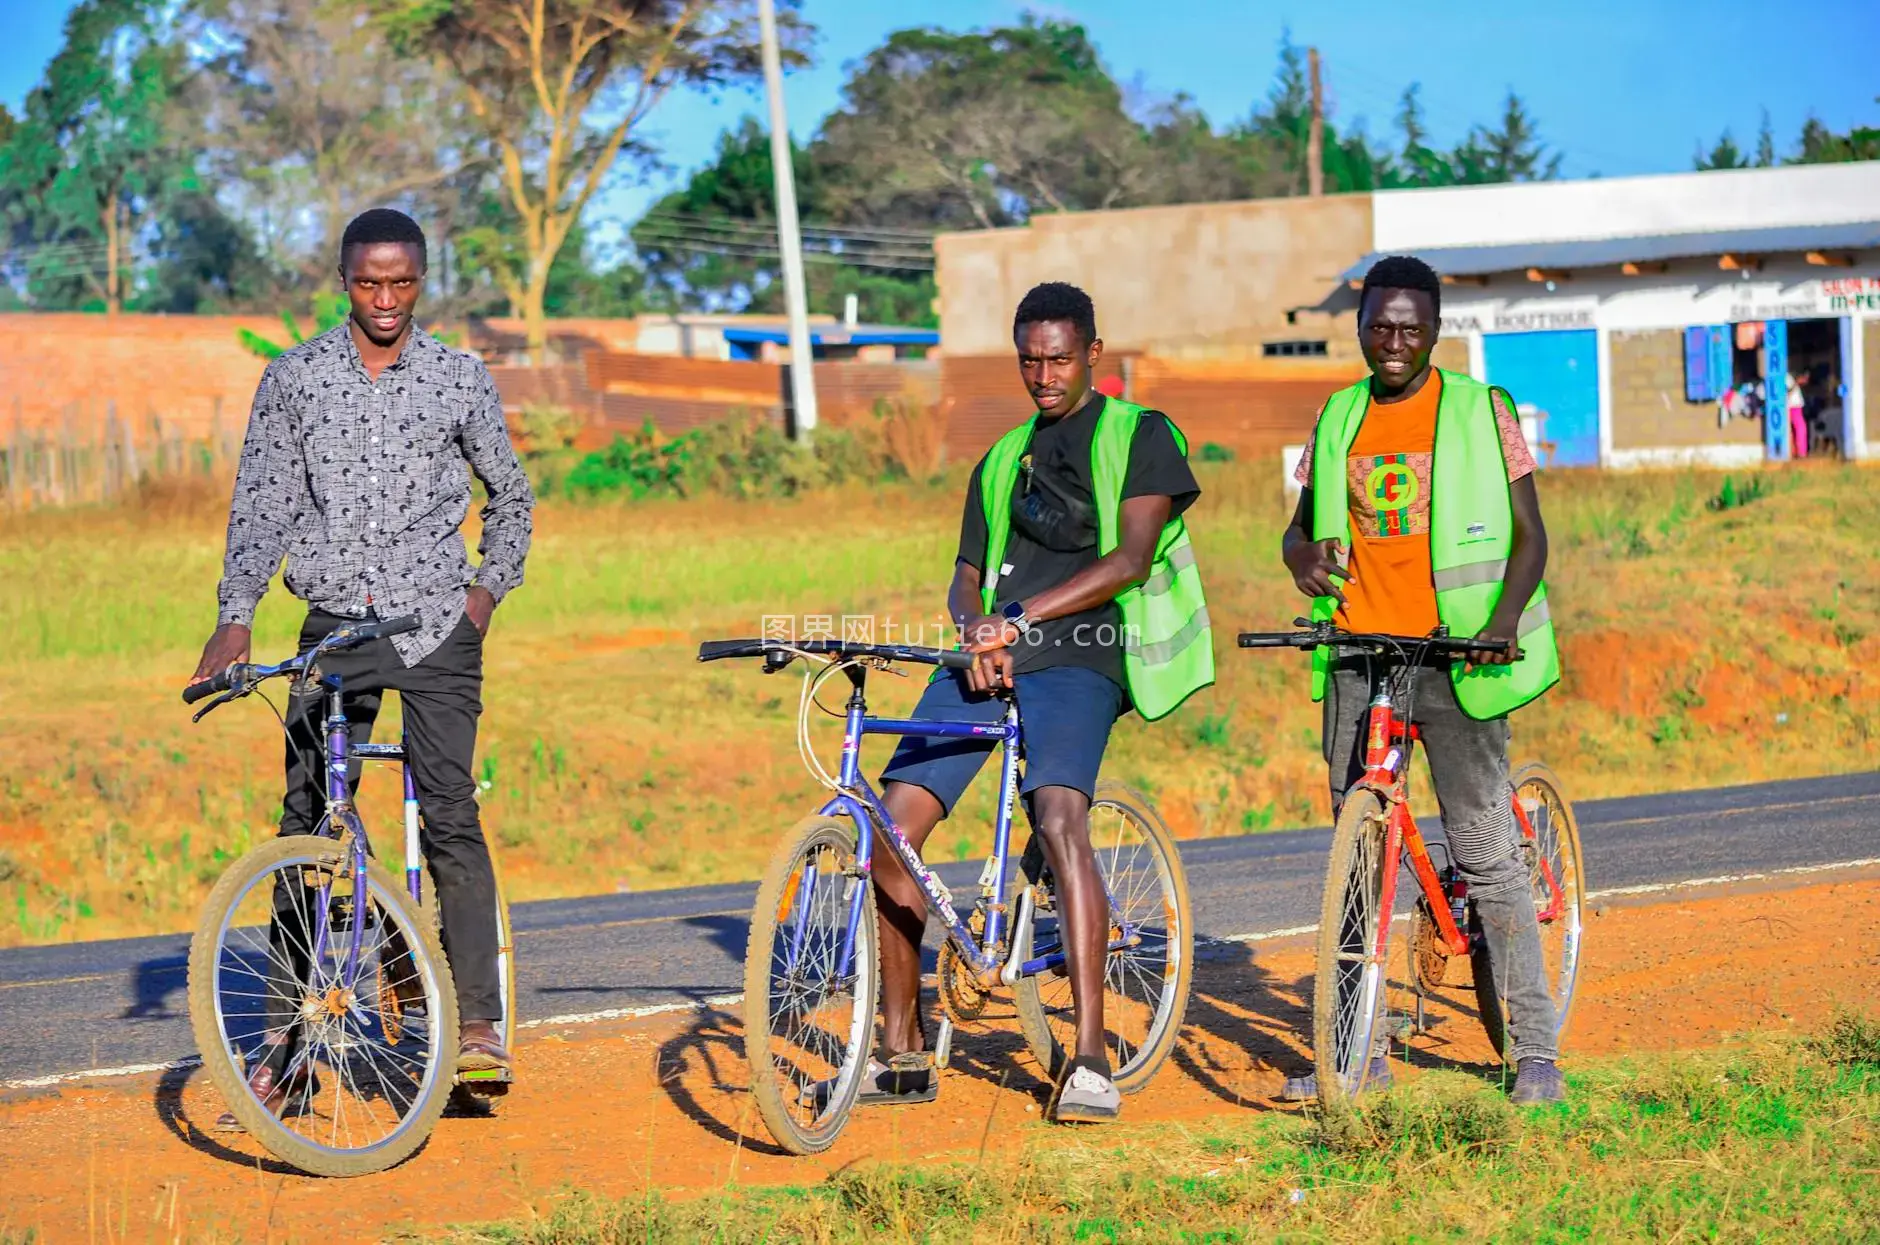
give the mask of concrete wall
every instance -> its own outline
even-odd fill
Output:
[[[1675,329],[1615,331],[1610,334],[1612,445],[1616,451],[1734,445],[1760,446],[1760,422],[1733,417],[1720,428],[1716,402],[1694,403],[1685,401],[1682,332]]]
[[[1333,359],[1357,358],[1352,316],[1301,313],[1288,325],[1287,309],[1318,305],[1336,286],[1338,275],[1369,248],[1372,228],[1371,195],[1341,195],[1317,199],[1299,198],[1204,204],[1041,216],[1022,228],[941,235],[935,242],[943,350],[967,356],[1009,353],[1012,314],[1026,290],[1042,281],[1065,280],[1082,286],[1096,303],[1099,332],[1109,348],[1170,358],[1260,358],[1263,341],[1325,339]]]

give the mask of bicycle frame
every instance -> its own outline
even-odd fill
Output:
[[[326,807],[323,825],[339,824],[351,832],[351,845],[355,912],[341,982],[350,990],[358,976],[364,924],[360,914],[370,851],[366,830],[354,804],[347,771],[353,758],[400,761],[404,800],[404,871],[407,890],[414,903],[422,904],[421,857],[417,798],[404,744],[350,744],[350,723],[343,709],[342,679],[330,674],[318,680],[327,704],[322,726],[327,741],[325,751]],[[329,925],[322,921],[314,946],[315,963],[326,953]],[[329,911],[332,882],[317,889],[321,911]]]
[[[1376,680],[1366,724],[1365,771],[1355,787],[1376,792],[1388,809],[1384,861],[1406,860],[1426,900],[1440,938],[1450,956],[1468,955],[1471,945],[1469,937],[1456,923],[1450,902],[1467,892],[1447,890],[1431,859],[1428,846],[1408,806],[1405,776],[1419,731],[1395,711],[1387,676]],[[1399,873],[1393,868],[1386,873],[1383,884],[1375,949],[1381,960],[1387,946]],[[1544,923],[1559,917],[1566,899],[1550,862],[1543,857],[1539,863],[1551,897],[1548,905],[1537,917]],[[1518,798],[1511,800],[1519,833],[1527,840],[1536,840],[1535,830]]]
[[[848,704],[838,783],[843,790],[818,809],[822,815],[848,817],[857,828],[857,874],[871,880],[875,833],[877,828],[923,892],[927,904],[974,972],[987,981],[1004,967],[997,951],[1006,930],[1006,893],[1012,819],[1018,791],[1018,764],[1021,729],[1017,704],[1008,702],[1003,719],[997,723],[871,717],[867,714],[861,681],[857,678]],[[935,872],[926,865],[860,771],[861,740],[869,734],[951,739],[995,739],[1000,744],[1001,784],[992,851],[988,864],[989,901],[985,930],[977,941]],[[851,898],[837,976],[846,976],[851,971],[855,938],[864,908],[861,888]],[[1051,969],[1064,962],[1062,948],[1016,965],[1015,976],[1028,976]],[[1119,920],[1122,935],[1107,947],[1112,951],[1135,944],[1138,938],[1132,923]],[[814,871],[805,869],[801,910],[807,912],[816,881]],[[1106,895],[1115,919],[1116,904],[1106,885]],[[801,946],[792,946],[792,962]]]

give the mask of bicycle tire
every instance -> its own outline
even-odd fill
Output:
[[[1175,928],[1162,934],[1160,964],[1153,950],[1137,957],[1134,948],[1111,952],[1106,963],[1104,1001],[1106,1037],[1115,1084],[1121,1093],[1134,1094],[1146,1086],[1172,1051],[1179,1036],[1192,982],[1194,956],[1192,903],[1177,844],[1148,798],[1123,784],[1104,780],[1097,785],[1091,813],[1112,806],[1139,830],[1148,855],[1147,865],[1159,884],[1162,917]],[[1020,1027],[1031,1054],[1051,1085],[1061,1081],[1070,1060],[1064,1043],[1075,1040],[1068,979],[1039,974],[1018,979],[1013,990]],[[1118,1026],[1120,1016],[1139,1016],[1145,1004],[1127,997],[1117,988],[1132,970],[1137,980],[1162,982],[1138,1043],[1129,1041]],[[1117,898],[1116,867],[1122,852],[1119,833],[1117,846],[1110,850],[1107,871],[1103,845],[1091,844],[1111,896]]]
[[[1380,926],[1382,893],[1387,871],[1397,869],[1396,860],[1383,861],[1388,826],[1385,803],[1375,791],[1356,788],[1347,794],[1336,824],[1329,856],[1319,925],[1313,1000],[1313,1043],[1318,1103],[1327,1112],[1341,1108],[1362,1089],[1370,1071],[1373,1044],[1383,1017],[1389,943],[1373,952],[1371,945]]]
[[[1554,773],[1538,762],[1525,764],[1517,771],[1511,784],[1518,800],[1529,787],[1548,812],[1546,827],[1537,828],[1536,833],[1551,837],[1559,847],[1552,853],[1539,843],[1529,862],[1530,882],[1539,910],[1544,911],[1551,900],[1538,865],[1544,855],[1553,864],[1564,902],[1560,917],[1541,926],[1543,961],[1557,1016],[1556,1043],[1564,1036],[1574,1001],[1583,948],[1585,877],[1578,823]],[[1475,938],[1471,956],[1478,1013],[1493,1050],[1506,1062],[1513,1063],[1511,1037],[1503,992],[1496,981],[1482,940]]]
[[[390,913],[414,961],[414,972],[431,981],[424,998],[437,1015],[432,1029],[444,1042],[432,1041],[432,1057],[413,1106],[391,1136],[368,1147],[342,1150],[318,1146],[292,1131],[251,1093],[221,1022],[217,972],[223,961],[224,934],[243,899],[268,876],[298,861],[307,867],[339,869],[346,849],[339,840],[311,834],[276,838],[249,851],[226,870],[208,895],[191,941],[187,979],[191,1026],[205,1069],[239,1124],[272,1154],[300,1170],[318,1176],[351,1177],[386,1170],[407,1158],[427,1141],[448,1099],[457,1022],[456,996],[447,961],[429,920],[404,893],[402,876],[395,879],[375,862],[368,862],[366,888],[372,901]]]
[[[873,1048],[879,983],[876,905],[871,880],[855,868],[858,829],[848,821],[821,815],[807,818],[792,829],[768,865],[757,894],[745,957],[744,1008],[745,1053],[758,1112],[775,1143],[794,1155],[812,1155],[828,1149],[842,1132],[860,1093],[867,1060]],[[776,1003],[773,968],[777,943],[804,892],[804,878],[843,878],[838,900],[829,906],[830,918],[840,917],[844,929],[857,886],[862,892],[846,1006],[849,1014],[839,1050],[829,1043],[787,1063],[775,1052]],[[820,968],[829,969],[845,935],[809,947],[806,932],[790,956],[802,965],[821,953]],[[803,1109],[806,1097],[823,1099],[807,1121],[798,1119],[791,1108]],[[818,1012],[807,993],[793,991],[790,997],[801,997],[811,1017]]]

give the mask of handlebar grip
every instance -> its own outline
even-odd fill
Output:
[[[375,629],[381,639],[411,632],[419,629],[421,622],[418,615],[406,615],[379,622]]]
[[[977,654],[960,650],[944,650],[940,652],[939,664],[944,667],[956,669],[971,669],[976,663]]]
[[[1238,646],[1242,648],[1261,648],[1304,647],[1308,646],[1309,638],[1290,633],[1240,633],[1237,640]]]
[[[187,686],[182,693],[182,699],[185,704],[193,704],[208,697],[228,690],[242,677],[246,667],[241,663],[236,663],[203,682]]]

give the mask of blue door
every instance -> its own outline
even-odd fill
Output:
[[[1597,466],[1599,462],[1599,385],[1597,363],[1597,338],[1595,330],[1571,330],[1485,335],[1484,354],[1488,382],[1507,389],[1520,407],[1533,406],[1540,415],[1539,444],[1532,447],[1542,466]]]

